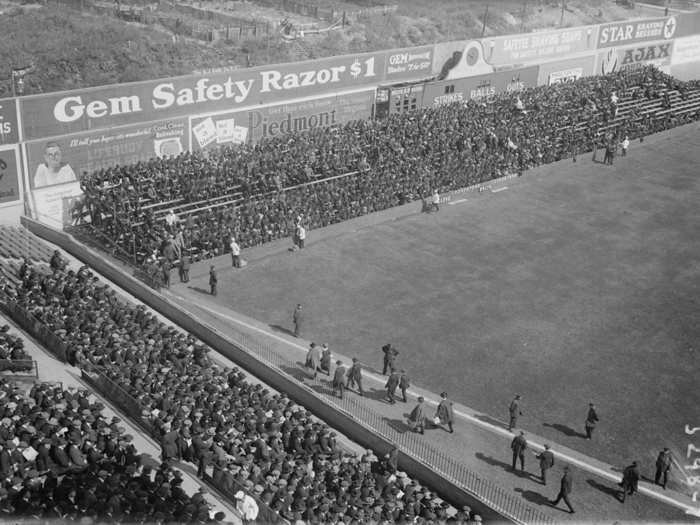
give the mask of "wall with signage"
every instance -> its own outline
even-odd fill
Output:
[[[19,145],[10,145],[0,146],[0,207],[6,207],[10,205],[16,204],[22,200],[21,167],[19,152]]]
[[[594,74],[595,64],[595,54],[582,57],[543,63],[539,65],[537,85],[547,85],[562,82],[569,82],[585,76],[590,76]]]
[[[374,89],[362,92],[322,97],[238,111],[233,111],[195,117],[191,117],[191,146],[193,150],[227,144],[254,142],[264,139],[295,132],[331,127],[355,120],[365,120],[371,117],[374,98]]]
[[[667,41],[647,42],[641,42],[632,46],[620,47],[616,47],[598,52],[595,74],[600,75],[608,74],[625,69],[647,65],[654,65],[663,71],[670,72],[671,58],[673,54],[673,49],[674,41],[668,39]]]
[[[677,38],[674,43],[674,51],[671,60],[671,74],[676,77],[682,80],[690,80],[700,78],[700,34],[692,36]]]

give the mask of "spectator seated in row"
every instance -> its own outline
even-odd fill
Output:
[[[183,490],[181,473],[163,464],[156,471],[142,465],[142,458],[133,445],[133,436],[126,433],[119,418],[108,418],[103,413],[104,405],[92,401],[87,390],[71,387],[64,391],[60,384],[37,383],[27,393],[0,377],[0,520],[7,522],[24,519],[93,523],[100,520],[132,523],[157,522],[207,523],[212,521],[210,508],[200,492],[190,497]]]
[[[209,472],[224,491],[236,492],[242,488],[289,520],[302,519],[313,523],[334,522],[347,519],[360,523],[385,520],[425,523],[446,519],[449,505],[443,504],[432,491],[397,470],[396,454],[380,459],[369,453],[359,457],[342,449],[333,430],[313,420],[310,413],[284,395],[271,392],[262,385],[249,383],[240,369],[220,369],[207,357],[208,348],[193,337],[166,325],[140,305],[136,306],[116,299],[110,290],[98,285],[87,268],[83,267],[78,272],[58,270],[45,274],[33,269],[23,280],[15,295],[17,303],[44,323],[71,348],[75,348],[74,362],[85,368],[101,372],[128,393],[141,407],[143,419],[152,427],[161,444],[163,462],[181,460],[195,463],[200,476]]]

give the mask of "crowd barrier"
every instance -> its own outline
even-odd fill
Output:
[[[38,378],[38,367],[36,361],[29,359],[14,360],[10,359],[0,359],[0,373],[7,372],[14,374],[27,375],[35,377],[33,378]]]
[[[538,525],[550,525],[555,521],[538,509],[530,506],[521,498],[474,473],[456,459],[437,449],[419,435],[397,429],[357,396],[346,396],[343,400],[333,397],[327,384],[319,381],[302,382],[294,377],[302,371],[302,365],[273,350],[270,345],[261,342],[245,333],[232,329],[234,336],[222,333],[122,271],[97,253],[79,243],[71,236],[27,217],[23,217],[22,222],[29,230],[73,255],[138,299],[160,313],[272,387],[284,393],[333,427],[339,429],[352,440],[383,455],[396,446],[399,450],[399,464],[401,469],[439,493],[448,501],[457,505],[469,505],[487,521],[501,521],[505,519],[518,523]]]
[[[52,353],[56,358],[62,362],[67,362],[67,345],[55,335],[45,324],[23,309],[13,301],[9,300],[0,300],[0,309],[25,331],[31,334],[41,345]]]

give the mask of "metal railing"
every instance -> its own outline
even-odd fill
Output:
[[[408,432],[399,432],[388,423],[385,417],[375,411],[366,401],[364,397],[346,396],[341,399],[329,393],[321,393],[330,390],[327,383],[309,377],[307,381],[300,383],[325,403],[346,414],[397,446],[405,454],[425,465],[502,515],[517,523],[537,525],[553,525],[555,520],[489,480],[484,479],[453,457],[431,445],[422,435]],[[229,325],[227,333],[233,343],[279,373],[292,377],[287,370],[300,368],[301,364],[274,350],[271,345],[264,343]]]

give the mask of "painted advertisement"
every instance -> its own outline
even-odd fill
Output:
[[[21,182],[21,172],[19,158],[19,150],[17,145],[0,147],[0,207],[9,203],[14,203],[22,199]]]
[[[625,69],[643,66],[644,65],[655,65],[664,71],[668,71],[673,53],[674,41],[662,41],[660,42],[645,43],[627,47],[613,48],[600,52],[597,59],[596,74],[604,75]]]
[[[354,120],[365,120],[371,117],[373,101],[373,90],[363,92],[305,100],[241,111],[235,111],[191,118],[191,142],[193,150],[230,143],[256,142],[260,140],[290,133],[307,131],[339,125]]]
[[[185,116],[231,110],[356,89],[365,86],[375,86],[386,80],[422,79],[431,75],[433,50],[431,45],[417,48],[332,57],[310,61],[156,80],[23,97],[20,104],[25,140],[31,140],[145,122],[149,122]]]
[[[543,63],[539,67],[538,80],[537,85],[546,85],[560,82],[571,81],[582,77],[594,75],[596,55],[592,55],[576,58]]]
[[[418,48],[387,53],[385,81],[395,81],[429,77],[432,73],[433,55],[433,46],[427,46]]]
[[[72,213],[76,206],[82,199],[82,192],[78,182],[73,182],[60,185],[37,189],[31,192],[32,200],[31,204],[32,210],[32,215],[38,220],[58,229],[70,225],[73,221]]]
[[[96,131],[72,135],[55,139],[28,142],[26,146],[30,189],[37,189],[62,185],[78,180],[78,176],[84,172],[90,173],[106,167],[129,164],[159,156],[177,155],[187,149],[187,120],[183,118],[163,121],[146,125],[130,126],[103,131]]]
[[[598,47],[603,48],[622,46],[635,43],[648,42],[662,40],[669,40],[675,37],[678,25],[678,21],[674,15],[669,17],[618,22],[601,25],[599,30]]]
[[[679,38],[674,41],[674,48],[671,61],[672,65],[683,64],[693,62],[700,61],[700,35],[688,36],[690,37]]]
[[[538,77],[538,66],[530,66],[508,71],[495,72],[489,74],[457,79],[439,81],[426,84],[423,97],[423,106],[439,106],[459,102],[465,102],[473,100],[487,99],[501,93],[519,91],[536,85]]]
[[[573,28],[497,37],[482,40],[485,61],[495,66],[513,64],[520,64],[550,59],[563,58],[569,55],[595,51],[597,43],[597,26],[583,26]]]
[[[19,132],[16,99],[10,99],[0,99],[0,145],[13,144],[18,144],[20,137]]]

